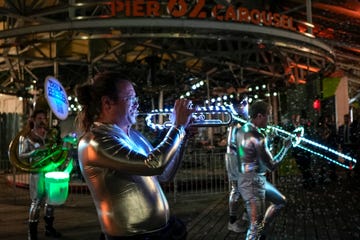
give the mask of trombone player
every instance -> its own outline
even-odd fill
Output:
[[[240,166],[241,176],[238,181],[240,192],[245,204],[246,210],[249,216],[250,224],[246,236],[246,240],[266,239],[266,232],[269,226],[280,209],[284,207],[287,199],[271,184],[266,179],[266,175],[267,171],[274,171],[284,157],[291,146],[291,139],[285,139],[283,146],[277,154],[273,157],[268,147],[266,138],[261,131],[262,128],[266,128],[268,123],[268,117],[270,114],[270,105],[262,101],[256,101],[250,105],[249,112],[250,120],[239,129],[236,134],[236,146],[238,155],[238,159]],[[270,206],[266,210],[265,198],[271,202]]]
[[[53,228],[54,214],[54,206],[50,205],[45,202],[46,197],[45,186],[45,172],[38,172],[36,173],[30,173],[30,181],[29,186],[31,202],[29,213],[28,240],[37,240],[37,228],[40,216],[40,212],[41,206],[45,203],[44,209],[45,233],[46,236],[57,238],[61,237],[61,234]],[[23,160],[27,160],[30,162],[36,161],[36,156],[42,152],[46,151],[46,138],[48,126],[47,125],[47,114],[45,110],[38,109],[33,112],[29,120],[28,125],[29,131],[25,135],[20,137],[19,142],[19,158]]]

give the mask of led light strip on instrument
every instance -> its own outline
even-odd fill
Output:
[[[323,158],[328,161],[350,170],[354,169],[357,162],[355,158],[316,142],[303,137],[304,133],[304,128],[300,127],[296,128],[293,132],[289,132],[279,127],[269,125],[268,128],[271,132],[272,129],[279,137],[286,138],[290,137],[292,141],[293,147],[298,147],[315,155]],[[208,127],[225,126],[235,121],[244,124],[248,121],[240,117],[232,105],[228,105],[226,106],[196,107],[196,112],[193,114],[195,119],[194,126],[203,127]],[[166,114],[170,115],[172,113],[172,109],[165,109],[163,110],[153,110],[152,112],[148,113],[145,119],[147,126],[155,130],[161,130],[167,127],[171,126],[171,121],[166,121],[162,124],[158,124],[153,122],[153,118],[157,115]],[[202,113],[209,114],[223,114],[221,113],[232,115],[229,121],[225,122],[218,119],[204,119],[201,115]],[[304,146],[304,144],[308,144],[313,147],[321,151],[315,151],[308,147]],[[331,158],[327,155],[324,154],[327,153],[335,155],[338,158],[336,159]],[[283,134],[282,137],[279,133]],[[200,114],[197,117],[196,114]],[[349,164],[345,164],[346,161]],[[320,153],[323,151],[324,153]]]

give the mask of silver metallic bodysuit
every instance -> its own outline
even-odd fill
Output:
[[[111,236],[129,236],[157,231],[165,227],[170,217],[168,202],[158,181],[168,181],[175,175],[180,163],[185,133],[184,127],[171,127],[164,139],[155,149],[138,131],[131,129],[128,135],[120,128],[112,124],[104,124],[96,122],[91,130],[82,137],[78,146],[78,153],[81,171],[90,190],[96,207],[102,231]]]
[[[239,207],[239,200],[241,196],[238,186],[238,181],[241,175],[240,168],[239,160],[237,156],[236,136],[237,130],[241,128],[240,124],[229,126],[228,130],[227,149],[225,157],[225,163],[228,177],[230,184],[231,189],[229,195],[229,216],[237,216]]]
[[[283,158],[289,148],[283,147],[274,158],[267,147],[267,138],[260,132],[258,128],[251,123],[247,123],[241,127],[240,131],[237,131],[236,136],[237,148],[239,159],[241,163],[241,168],[242,176],[239,180],[239,185],[240,191],[246,206],[246,209],[250,219],[250,224],[246,238],[248,240],[258,239],[260,235],[265,235],[268,228],[276,215],[286,202],[286,198],[271,184],[266,179],[266,172],[274,170],[279,163]],[[266,210],[265,208],[265,198],[272,203]]]
[[[31,204],[29,212],[29,222],[38,222],[40,215],[40,209],[42,204],[45,204],[44,211],[44,215],[47,217],[53,217],[54,213],[54,206],[50,205],[46,203],[45,178],[45,172],[41,172],[37,173],[30,173],[29,191],[30,191]],[[21,136],[19,139],[19,158],[21,159],[31,161],[29,162],[35,161],[34,158],[36,149],[46,144],[45,143],[45,139],[40,136],[36,134],[32,131],[27,137]]]

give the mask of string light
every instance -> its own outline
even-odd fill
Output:
[[[335,150],[311,140],[307,139],[303,137],[304,133],[304,128],[300,127],[296,129],[291,133],[282,129],[277,126],[273,126],[269,125],[267,131],[265,128],[265,131],[269,132],[269,130],[275,132],[278,136],[285,138],[291,138],[293,147],[298,147],[313,154],[322,158],[328,161],[344,168],[351,170],[356,166],[357,160],[348,155],[346,155],[341,152]],[[196,111],[200,112],[201,111],[206,111],[212,114],[216,114],[229,113],[231,116],[231,121],[237,121],[244,124],[248,121],[240,117],[232,104],[230,104],[226,106],[220,106],[198,107],[197,106]],[[170,126],[172,122],[168,121],[162,124],[158,124],[153,122],[153,117],[157,116],[160,112],[171,113],[173,109],[167,110],[154,110],[145,117],[146,124],[153,129],[163,129]],[[312,146],[312,147],[322,151],[317,151],[313,150],[305,146],[308,144]],[[336,159],[329,157],[329,154],[332,154],[336,156]],[[208,121],[221,121],[216,119],[209,119]],[[279,133],[285,134],[282,137]],[[205,118],[201,119],[205,121]],[[346,161],[349,164],[345,164]]]

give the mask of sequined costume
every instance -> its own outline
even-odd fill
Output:
[[[240,128],[240,131],[237,131],[236,135],[239,160],[241,163],[241,168],[242,176],[239,180],[239,186],[241,194],[246,206],[246,209],[250,219],[250,224],[246,238],[248,240],[258,239],[261,235],[266,233],[266,231],[274,218],[279,211],[286,204],[286,198],[271,184],[266,179],[266,172],[274,170],[276,167],[284,157],[289,148],[284,146],[274,158],[268,148],[266,136],[264,136],[256,126],[249,122]],[[271,201],[271,205],[266,209],[265,200],[265,196],[267,201]]]
[[[95,122],[91,130],[82,137],[78,146],[78,153],[81,171],[92,195],[97,211],[102,230],[106,234],[112,236],[129,236],[143,234],[157,231],[165,227],[170,217],[168,202],[158,181],[168,181],[173,177],[179,166],[183,151],[185,132],[183,126],[171,127],[164,139],[155,149],[138,131],[131,129],[128,136],[118,125]]]

